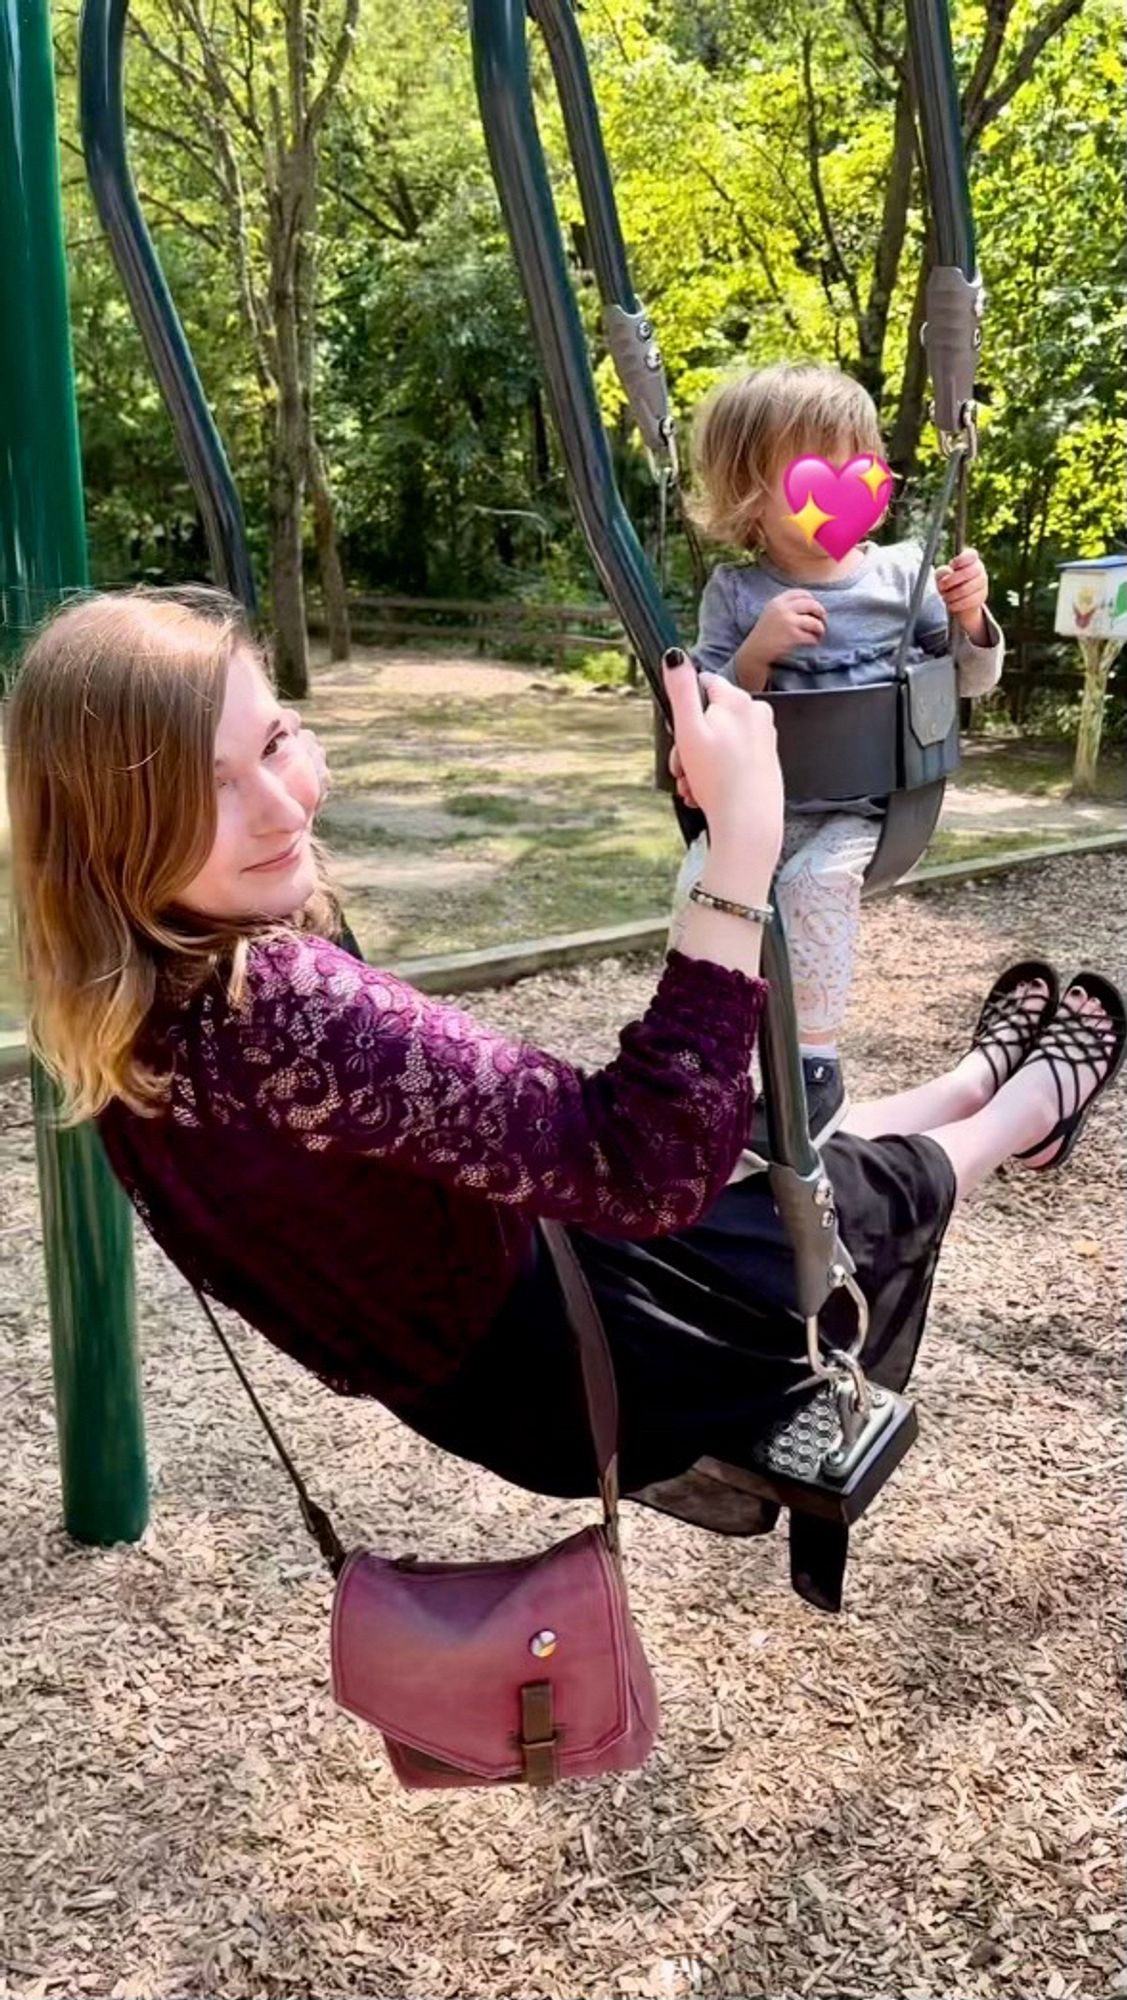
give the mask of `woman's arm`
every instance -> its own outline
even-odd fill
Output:
[[[757,919],[694,905],[644,1018],[624,1028],[615,1060],[590,1074],[542,1050],[507,1042],[459,1011],[433,1002],[402,982],[358,963],[324,940],[289,938],[260,945],[253,955],[245,1003],[203,1023],[218,1094],[312,1152],[336,1148],[393,1159],[406,1170],[553,1216],[634,1236],[657,1235],[692,1222],[723,1186],[745,1139],[750,1096],[747,1070],[766,990],[757,978],[760,936]],[[688,660],[667,655],[665,678],[675,737],[693,791],[709,819],[712,853],[702,882],[718,897],[758,908],[764,904],[782,836],[782,786],[771,711],[715,676],[698,679]]]
[[[246,1000],[216,1023],[217,1081],[246,1116],[262,1121],[311,1154],[336,1150],[394,1161],[407,1171],[551,1216],[635,1237],[661,1234],[692,1222],[724,1186],[745,1138],[751,1097],[747,1070],[766,989],[744,973],[680,954],[672,955],[644,1018],[622,1029],[617,1057],[602,1070],[584,1071],[539,1048],[508,1041],[459,1010],[429,998],[391,975],[360,964],[323,939],[265,942],[252,955]],[[736,931],[741,921],[716,915],[710,921]]]

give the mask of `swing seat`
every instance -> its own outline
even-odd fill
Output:
[[[901,676],[868,686],[830,687],[768,692],[759,697],[772,707],[787,800],[792,803],[848,801],[861,798],[888,799],[878,847],[865,876],[868,890],[899,879],[922,855],[940,812],[945,781],[959,762],[959,718],[956,665],[949,654],[906,662]]]

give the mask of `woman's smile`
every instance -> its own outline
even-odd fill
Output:
[[[247,866],[243,872],[271,872],[285,868],[291,865],[299,858],[309,829],[307,824],[285,850],[266,860]]]

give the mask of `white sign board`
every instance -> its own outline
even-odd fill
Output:
[[[1127,554],[1062,565],[1058,588],[1054,630],[1058,635],[1084,639],[1127,638],[1127,558]]]

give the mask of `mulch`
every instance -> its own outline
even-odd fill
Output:
[[[627,1516],[629,1576],[665,1708],[664,1738],[644,1773],[553,1792],[406,1796],[394,1787],[377,1737],[331,1707],[326,1654],[328,1587],[237,1385],[181,1280],[147,1243],[138,1246],[139,1311],[153,1495],[151,1524],[141,1544],[102,1552],[73,1546],[61,1531],[29,1097],[15,1084],[2,1093],[5,1532],[0,1568],[0,1993],[5,1995],[226,1996],[748,1996],[942,2000],[957,1995],[1059,2000],[1127,1992],[1123,1955],[1123,1453],[1121,1309],[1125,1232],[1122,1090],[1107,1100],[1066,1174],[1038,1179],[1012,1169],[957,1214],[915,1383],[922,1439],[856,1535],[844,1615],[821,1618],[789,1593],[783,1538],[734,1544],[638,1511]],[[981,994],[1000,965],[1033,949],[1123,974],[1127,858],[1101,855],[870,909],[848,1055],[853,1092],[900,1087],[961,1052]],[[448,1556],[535,1548],[589,1516],[586,1507],[530,1499],[420,1443],[375,1406],[339,1401],[247,1333],[240,1345],[291,1449],[352,1536],[384,1549]],[[473,1003],[491,1021],[587,1061],[606,1059],[619,1024],[644,1007],[657,967],[639,959],[540,977]]]

